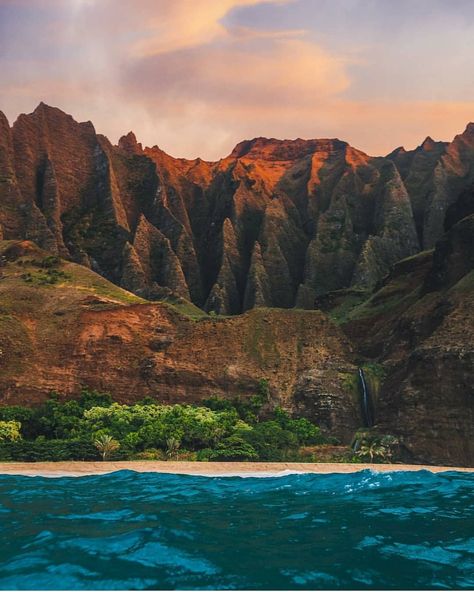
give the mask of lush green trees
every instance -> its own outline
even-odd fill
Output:
[[[324,443],[325,439],[321,433],[320,428],[305,418],[292,419],[289,414],[280,407],[277,407],[274,413],[275,419],[283,429],[290,432],[295,435],[300,445],[319,444]]]
[[[111,405],[112,401],[110,395],[84,389],[78,400],[65,400],[57,393],[53,392],[45,402],[39,406],[32,408],[17,406],[10,406],[0,407],[0,420],[20,422],[22,435],[25,439],[32,440],[40,436],[50,439],[68,439],[80,438],[83,431],[83,415],[85,410],[93,407]]]
[[[213,445],[224,436],[229,435],[239,418],[235,411],[213,411],[205,407],[199,407],[187,405],[135,405],[131,406],[114,403],[108,407],[93,407],[84,411],[82,425],[82,429],[91,433],[108,433],[120,441],[124,441],[133,448],[141,450],[148,448],[166,448],[168,439],[173,438],[180,441],[185,448],[197,449]]]
[[[0,460],[5,461],[19,461],[30,462],[53,461],[82,460],[87,461],[97,460],[98,453],[91,440],[82,440],[78,439],[66,440],[48,440],[40,437],[35,440],[27,440],[23,439],[12,442],[0,442]]]
[[[214,449],[204,449],[198,453],[198,460],[213,461],[245,461],[258,460],[258,456],[257,452],[253,446],[247,442],[240,436],[236,435],[232,435],[219,442]]]
[[[294,419],[280,408],[272,410],[269,403],[267,384],[263,380],[255,397],[229,400],[213,397],[205,401],[205,405],[160,405],[149,399],[134,405],[125,405],[113,402],[110,395],[84,390],[78,400],[66,400],[56,393],[38,407],[30,409],[18,406],[0,407],[0,460],[48,460],[89,459],[97,457],[97,450],[106,458],[161,458],[192,458],[197,455],[200,460],[283,460],[296,453],[300,446],[324,442],[318,427],[306,419]],[[23,439],[20,445],[18,439],[21,435]]]
[[[34,411],[30,408],[19,406],[7,406],[3,407],[0,407],[0,421],[18,421],[22,424],[29,421],[33,415]]]
[[[257,423],[250,431],[242,432],[242,438],[253,447],[261,460],[272,461],[284,460],[288,455],[289,451],[297,449],[298,445],[298,439],[296,435],[290,431],[285,429],[276,421],[273,420]]]

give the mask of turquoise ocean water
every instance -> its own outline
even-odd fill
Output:
[[[345,475],[293,475],[263,478],[203,477],[122,471],[107,475],[75,478],[0,476],[0,589],[137,589],[474,589],[474,474],[414,472],[380,473],[366,471]]]

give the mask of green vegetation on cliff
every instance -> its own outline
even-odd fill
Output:
[[[45,460],[92,460],[105,455],[109,458],[132,459],[136,458],[151,459],[178,458],[198,460],[260,460],[275,461],[296,459],[301,446],[321,444],[327,442],[316,425],[304,418],[293,419],[280,407],[271,412],[264,409],[267,402],[267,385],[263,380],[258,391],[250,400],[227,400],[212,396],[203,406],[181,405],[161,405],[147,399],[136,405],[123,405],[113,402],[109,395],[84,390],[78,400],[61,401],[59,395],[53,393],[46,402],[35,408],[12,406],[0,408],[0,460],[36,461]]]

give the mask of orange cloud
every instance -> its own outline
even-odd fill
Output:
[[[346,70],[346,61],[342,58],[329,54],[316,45],[299,39],[275,39],[252,51],[234,43],[221,47],[207,47],[161,55],[131,63],[122,82],[129,96],[141,96],[144,101],[164,108],[186,101],[191,105],[207,104],[210,108],[224,109],[234,106],[241,108],[248,106],[255,109],[272,107],[284,109],[316,106],[323,98],[337,96],[349,87],[350,82]]]
[[[224,39],[229,37],[231,33],[220,21],[234,8],[267,3],[277,4],[287,3],[293,0],[175,0],[171,2],[164,0],[155,0],[149,3],[142,3],[142,11],[145,6],[150,10],[149,19],[146,25],[146,37],[133,44],[133,54],[139,56],[147,56],[161,54],[210,43],[218,39]]]
[[[54,6],[50,20],[42,25],[49,46],[38,51],[34,19],[28,18],[19,34],[6,23],[3,44],[9,44],[3,58],[0,51],[2,78],[0,107],[12,118],[20,111],[32,110],[40,100],[56,105],[82,120],[92,119],[98,130],[115,141],[123,132],[134,129],[142,142],[149,145],[156,143],[173,155],[217,159],[226,155],[238,141],[260,135],[285,138],[338,137],[371,154],[386,154],[398,145],[415,146],[428,134],[440,139],[449,139],[474,117],[474,101],[375,100],[374,93],[379,77],[370,60],[355,64],[353,56],[358,54],[358,47],[329,49],[315,42],[302,30],[261,30],[257,27],[231,27],[228,15],[232,10],[251,5],[287,3],[293,0],[70,0],[0,0],[0,5],[37,7]],[[369,57],[379,59],[376,50],[372,50]],[[427,92],[415,96],[436,98]],[[359,92],[350,96],[359,81]],[[16,61],[10,58],[17,51]],[[380,67],[387,65],[381,58]]]

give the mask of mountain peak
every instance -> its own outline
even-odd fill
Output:
[[[466,127],[465,131],[464,131],[463,135],[474,135],[474,122],[469,122]]]
[[[33,112],[33,114],[37,114],[51,112],[59,112],[63,113],[60,109],[49,105],[45,102],[41,101],[38,105]]]
[[[0,110],[0,123],[1,125],[3,123],[7,125],[5,126],[9,128],[9,123],[7,118],[5,114]]]
[[[337,139],[316,139],[306,140],[299,138],[291,140],[281,140],[273,138],[258,137],[251,140],[245,140],[236,145],[229,157],[232,158],[243,158],[265,160],[296,160],[317,152],[331,152],[344,149],[349,145],[347,143]]]
[[[118,146],[123,150],[129,154],[141,154],[143,151],[142,144],[137,142],[136,135],[131,130],[129,133],[123,136],[119,139]]]
[[[388,159],[393,159],[403,155],[407,154],[407,151],[404,146],[400,146],[396,148],[385,157]]]
[[[93,123],[90,121],[78,122],[73,116],[59,108],[49,105],[42,100],[37,106],[32,113],[26,114],[20,114],[13,126],[14,127],[22,122],[30,120],[35,122],[40,125],[45,125],[47,122],[51,128],[55,128],[63,126],[70,131],[77,126],[79,128],[86,134],[96,134]]]
[[[427,136],[421,145],[421,148],[426,151],[430,151],[436,148],[436,144],[438,144],[429,136]]]

